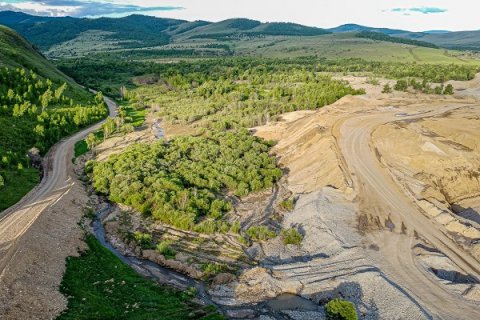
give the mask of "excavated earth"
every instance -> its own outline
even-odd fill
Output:
[[[248,275],[229,288],[218,288],[219,297],[249,297],[248,292],[255,292],[254,296],[268,299],[273,294],[296,293],[316,302],[339,296],[355,302],[361,317],[367,319],[427,318],[470,319],[480,317],[479,254],[480,227],[478,223],[480,154],[479,145],[480,129],[479,78],[469,82],[453,82],[459,93],[452,97],[442,97],[411,93],[382,94],[381,87],[368,85],[365,78],[346,77],[354,86],[367,88],[367,95],[343,98],[333,105],[314,111],[293,112],[284,116],[282,121],[254,129],[258,136],[279,141],[274,150],[283,166],[288,168],[288,188],[299,197],[296,209],[283,220],[285,226],[299,226],[306,236],[300,248],[284,249],[273,241],[262,244],[259,259],[263,259],[264,271],[274,283],[271,288],[262,288],[267,281],[252,287]],[[440,236],[447,245],[434,241]],[[401,202],[391,195],[396,190]],[[313,316],[311,309],[304,316]],[[358,162],[355,157],[367,159]]]

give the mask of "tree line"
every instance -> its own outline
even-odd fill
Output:
[[[29,159],[25,156],[30,148],[36,148],[42,153],[63,137],[76,131],[80,128],[98,121],[106,116],[107,109],[102,99],[99,95],[87,104],[79,104],[69,96],[67,84],[54,84],[51,80],[42,78],[33,72],[22,68],[13,69],[5,68],[0,68],[0,171],[15,170],[29,165]],[[7,180],[4,185],[9,185]]]

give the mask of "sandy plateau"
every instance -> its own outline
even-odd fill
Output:
[[[273,280],[285,282],[286,291],[299,294],[316,302],[332,296],[340,296],[355,301],[363,319],[421,319],[425,318],[472,319],[480,317],[479,249],[480,135],[479,77],[469,82],[456,82],[457,94],[451,98],[408,93],[381,94],[381,86],[368,85],[365,78],[346,77],[355,86],[366,88],[367,94],[359,97],[345,97],[334,104],[313,112],[296,112],[284,115],[282,121],[254,129],[258,136],[279,141],[274,150],[282,165],[288,169],[287,187],[299,197],[295,210],[283,219],[284,226],[300,226],[304,231],[305,237],[300,250],[281,250],[272,243],[263,244],[265,266]],[[235,287],[236,291],[253,291],[246,282]],[[312,310],[303,315],[312,317]]]

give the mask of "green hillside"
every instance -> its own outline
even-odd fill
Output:
[[[314,55],[314,56],[330,58],[358,58],[382,61],[398,61],[426,63],[476,63],[479,57],[479,53],[453,50],[480,48],[480,41],[477,32],[463,32],[422,33],[382,28],[374,28],[351,24],[344,25],[328,30],[291,23],[262,22],[243,18],[230,19],[214,23],[205,21],[188,21],[137,15],[120,18],[81,19],[68,17],[56,18],[37,17],[21,13],[8,11],[0,13],[0,23],[5,23],[19,32],[41,49],[47,57],[55,59],[75,58],[96,55],[103,59],[144,60],[230,56],[293,57]]]
[[[436,45],[432,43],[410,39],[408,39],[397,37],[393,37],[389,35],[378,32],[364,31],[363,31],[356,34],[357,37],[362,38],[370,39],[380,41],[396,43],[406,44],[415,46],[433,48],[437,49],[440,48]]]
[[[36,50],[30,43],[20,36],[14,31],[4,26],[0,25],[0,67],[8,67],[12,68],[23,67],[34,71],[44,77],[60,82],[70,82],[72,81],[59,71]]]
[[[334,33],[357,32],[374,32],[400,38],[404,38],[424,42],[431,43],[439,47],[450,49],[465,50],[480,51],[480,30],[472,31],[457,31],[459,32],[441,31],[409,32],[411,31],[382,28],[375,28],[353,24],[346,24],[333,28],[327,30]]]
[[[106,116],[107,111],[102,99],[98,97],[95,99],[88,93],[58,70],[40,54],[27,41],[10,29],[0,26],[0,180],[0,212],[15,203],[32,188],[39,180],[39,171],[33,167],[32,159],[27,158],[26,154],[39,152],[41,156],[55,143],[65,136],[72,134],[81,128],[98,121]]]

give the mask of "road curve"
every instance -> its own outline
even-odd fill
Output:
[[[72,162],[74,146],[76,142],[82,139],[90,133],[100,128],[104,121],[102,121],[75,134],[62,140],[52,147],[47,154],[44,161],[44,176],[40,184],[31,191],[15,205],[0,213],[0,280],[4,275],[13,256],[20,252],[17,244],[20,239],[35,222],[45,209],[51,206],[60,200],[62,196],[69,192],[75,183],[75,179],[72,176]],[[117,105],[110,99],[105,97],[105,101],[108,107],[110,116],[115,117]]]
[[[430,273],[420,266],[413,255],[413,246],[418,242],[416,235],[426,240],[449,258],[461,269],[478,279],[480,278],[480,263],[469,255],[452,240],[442,226],[433,222],[425,215],[421,211],[415,203],[392,177],[381,163],[371,141],[371,134],[379,125],[400,120],[393,112],[383,112],[374,114],[358,115],[344,119],[338,123],[339,137],[337,139],[340,151],[352,176],[355,190],[359,196],[362,212],[369,215],[384,225],[389,220],[391,227],[399,231],[402,225],[406,228],[406,235],[387,231],[370,233],[366,238],[379,246],[382,258],[379,264],[383,272],[405,289],[424,307],[429,311],[433,318],[448,319],[480,319],[480,306],[465,299],[460,295],[449,290]],[[458,105],[441,108],[425,113],[407,116],[401,119],[415,119],[437,115],[459,107]]]

